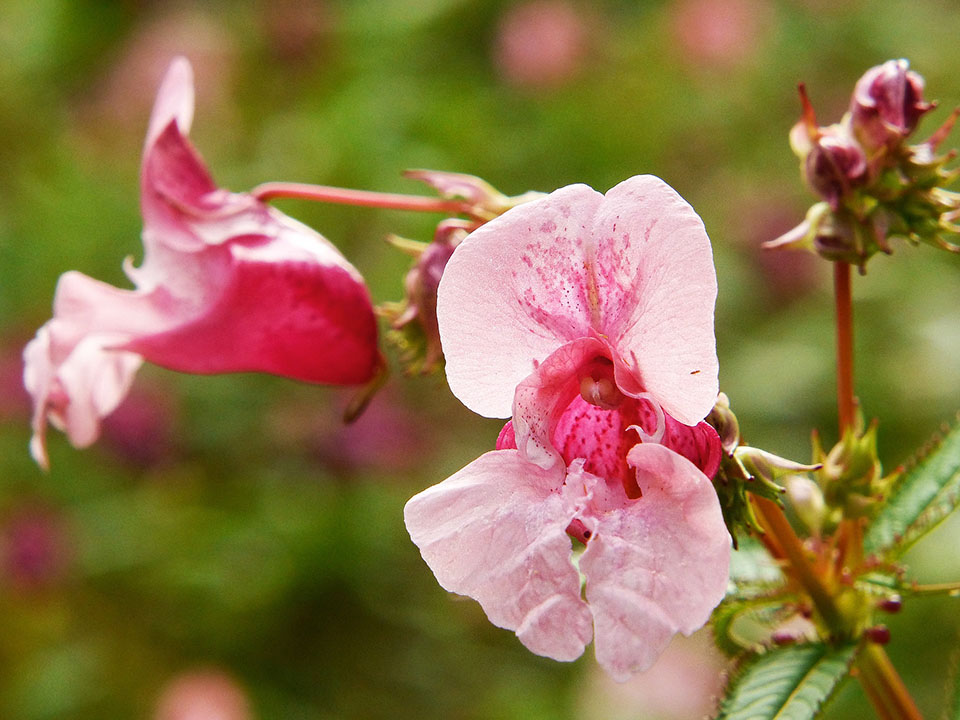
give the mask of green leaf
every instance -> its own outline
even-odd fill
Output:
[[[902,475],[887,500],[871,523],[864,538],[865,552],[894,557],[899,556],[918,539],[931,530],[955,508],[960,500],[960,424],[949,432]]]
[[[730,657],[736,657],[746,650],[755,652],[762,649],[764,643],[768,642],[771,631],[777,624],[796,611],[788,603],[797,601],[794,596],[779,595],[779,596],[745,598],[741,597],[725,599],[715,610],[711,619],[714,640],[718,648]]]
[[[743,586],[760,585],[768,588],[783,584],[785,580],[782,571],[761,542],[750,536],[741,539],[738,549],[731,553],[730,572],[729,576],[730,584],[727,595],[736,594],[738,587]]]
[[[784,647],[770,651],[745,664],[736,674],[729,684],[717,720],[810,720],[816,716],[821,708],[848,673],[858,647],[853,645],[836,648],[821,644]]]

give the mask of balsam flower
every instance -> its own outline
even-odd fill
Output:
[[[44,437],[48,420],[65,431],[72,445],[83,448],[97,439],[101,420],[122,402],[143,359],[174,370],[201,374],[252,371],[265,372],[311,382],[348,385],[368,382],[380,366],[376,324],[369,295],[360,275],[327,240],[311,229],[246,194],[235,194],[217,187],[186,135],[192,120],[194,101],[191,66],[184,58],[173,61],[162,83],[149,124],[141,174],[145,259],[140,267],[124,264],[136,290],[119,289],[74,271],[64,274],[57,285],[53,317],[25,348],[24,382],[34,400],[32,455],[44,467],[48,463]]]
[[[709,241],[698,216],[670,187],[651,175],[629,179],[602,195],[583,185],[570,186],[513,209],[474,232],[455,251],[440,283],[438,314],[450,388],[472,410],[488,416],[512,416],[496,447],[446,480],[412,498],[404,509],[408,531],[443,588],[477,599],[493,624],[513,630],[533,652],[560,660],[576,659],[594,636],[597,660],[617,680],[650,666],[677,631],[689,634],[704,624],[727,587],[730,540],[710,478],[720,460],[720,439],[703,421],[717,397],[717,363],[712,319],[717,287]],[[571,536],[586,544],[575,565]]]

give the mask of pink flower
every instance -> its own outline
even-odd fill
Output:
[[[598,662],[617,680],[650,666],[676,632],[690,633],[704,624],[726,589],[730,541],[710,479],[719,464],[720,442],[716,432],[702,421],[717,397],[717,362],[713,329],[716,283],[709,241],[698,216],[672,189],[655,177],[630,178],[603,195],[577,184],[515,208],[471,234],[455,251],[440,283],[438,314],[450,388],[472,410],[492,417],[512,415],[494,450],[409,501],[404,512],[408,531],[443,588],[478,599],[493,624],[513,630],[533,652],[560,660],[576,659],[593,636]],[[570,536],[586,545],[574,565]]]
[[[234,194],[217,187],[187,137],[193,110],[192,72],[189,63],[181,57],[173,61],[161,86],[150,121],[141,175],[145,257],[142,266],[124,265],[137,290],[120,290],[74,271],[60,278],[54,303],[54,316],[25,348],[24,382],[34,401],[32,455],[46,467],[45,431],[48,420],[65,431],[73,446],[84,447],[97,440],[101,420],[121,403],[143,359],[171,369],[201,374],[252,371],[267,372],[310,382],[360,385],[371,378],[380,364],[376,324],[368,292],[360,275],[327,240],[309,228],[245,194]]]

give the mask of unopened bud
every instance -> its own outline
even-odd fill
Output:
[[[865,153],[855,138],[850,135],[843,126],[835,125],[820,129],[818,136],[812,143],[804,161],[804,175],[811,189],[825,199],[835,211],[839,206],[840,200],[849,194],[851,189],[863,184],[867,174],[867,163]]]
[[[720,392],[713,408],[705,420],[716,430],[721,442],[721,446],[729,457],[739,445],[740,441],[739,426],[737,418],[731,409],[728,396],[724,393]]]
[[[811,532],[818,534],[822,528],[827,512],[826,506],[822,490],[815,482],[805,475],[790,475],[782,481],[791,505],[798,517]]]
[[[895,146],[913,132],[923,114],[931,110],[934,105],[923,101],[924,80],[919,74],[908,70],[909,64],[905,59],[888,61],[867,71],[857,83],[852,97],[850,109],[853,132],[864,146],[871,150]]]
[[[821,465],[806,465],[789,460],[759,449],[747,446],[740,446],[735,453],[735,457],[751,475],[770,481],[775,481],[782,477],[790,474],[818,470]]]

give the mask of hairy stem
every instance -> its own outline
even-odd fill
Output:
[[[328,203],[380,208],[440,213],[450,215],[475,215],[475,208],[467,202],[430,197],[349,189],[298,183],[272,182],[259,185],[251,191],[251,195],[263,202],[276,198],[302,199]]]
[[[830,593],[815,572],[808,560],[802,544],[779,505],[772,501],[752,494],[751,498],[758,512],[758,517],[764,529],[773,539],[782,551],[784,557],[789,563],[788,571],[804,589],[813,601],[815,608],[832,634],[841,634],[843,627],[843,619]]]
[[[837,334],[836,356],[837,368],[837,397],[840,432],[841,436],[848,429],[853,427],[855,422],[856,405],[853,380],[853,337],[851,275],[851,266],[844,262],[834,262],[834,286]]]
[[[772,539],[767,548],[778,548],[790,565],[786,570],[803,588],[813,601],[816,610],[832,635],[841,636],[846,632],[845,621],[831,593],[818,576],[808,560],[801,542],[780,507],[774,502],[752,494],[751,499],[757,511],[759,522]],[[867,696],[881,720],[922,720],[920,713],[883,647],[867,640],[857,660],[858,676]]]

